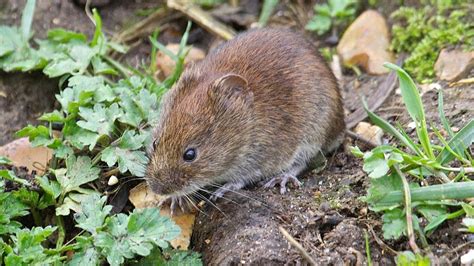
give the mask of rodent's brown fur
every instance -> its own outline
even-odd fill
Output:
[[[202,61],[187,68],[176,85],[165,96],[162,103],[163,110],[154,135],[157,142],[152,149],[148,169],[148,182],[153,191],[160,194],[177,195],[188,194],[210,183],[243,182],[247,183],[288,172],[297,176],[306,167],[307,163],[321,152],[326,152],[335,148],[342,138],[345,127],[342,101],[335,78],[313,45],[302,36],[289,30],[273,29],[259,29],[244,33],[216,48]],[[196,147],[198,156],[194,162],[184,162],[183,154],[188,147]]]

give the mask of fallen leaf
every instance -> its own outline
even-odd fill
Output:
[[[20,167],[22,166],[27,167],[30,173],[32,170],[36,170],[39,175],[43,174],[47,167],[48,162],[52,157],[53,152],[51,149],[44,147],[33,147],[27,138],[21,138],[11,142],[0,147],[0,156],[4,156],[9,158],[14,166]]]
[[[181,228],[181,233],[179,237],[175,239],[170,242],[173,248],[178,248],[183,250],[187,250],[189,248],[192,231],[195,219],[196,213],[182,213],[180,212],[171,216],[169,206],[161,206],[160,209],[160,214],[164,216],[169,217]],[[160,195],[156,194],[149,189],[146,183],[141,183],[130,190],[129,199],[135,207],[139,209],[153,207],[157,207],[158,204],[164,197]]]

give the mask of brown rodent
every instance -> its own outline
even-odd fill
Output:
[[[302,36],[289,30],[277,29],[258,29],[244,33],[214,49],[204,60],[188,67],[174,86],[163,98],[161,115],[154,133],[154,143],[150,153],[150,161],[147,171],[147,182],[155,193],[167,195],[174,200],[191,194],[207,186],[222,186],[214,195],[220,195],[227,190],[239,189],[247,184],[268,178],[273,178],[266,184],[271,187],[279,183],[283,194],[287,180],[298,183],[296,176],[307,168],[308,163],[320,154],[330,152],[342,142],[345,128],[343,106],[336,80],[314,46]]]

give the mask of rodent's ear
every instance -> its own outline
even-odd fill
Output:
[[[210,90],[208,91],[209,95],[212,99],[221,103],[227,106],[233,103],[250,104],[253,100],[253,96],[252,92],[248,88],[248,81],[243,77],[239,75],[235,74],[228,74],[224,76],[215,80],[211,86]]]

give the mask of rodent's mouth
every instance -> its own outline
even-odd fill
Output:
[[[192,184],[188,185],[180,186],[175,183],[171,184],[166,184],[158,182],[155,180],[148,180],[148,185],[152,191],[156,194],[168,197],[177,197],[190,195],[195,193],[200,190],[200,186],[196,184]]]

